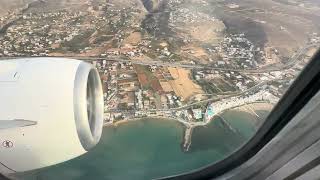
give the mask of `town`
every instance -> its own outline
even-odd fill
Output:
[[[157,117],[175,119],[189,126],[205,125],[211,119],[216,115],[220,114],[226,110],[246,104],[258,102],[267,102],[275,105],[281,96],[282,96],[298,74],[309,60],[310,56],[298,52],[297,62],[288,68],[279,70],[271,70],[268,72],[258,73],[244,70],[242,71],[201,69],[197,68],[191,69],[169,66],[159,66],[135,64],[135,61],[122,62],[103,60],[93,61],[93,63],[101,72],[105,90],[105,124],[112,123],[122,120],[134,120],[138,118],[151,117]]]

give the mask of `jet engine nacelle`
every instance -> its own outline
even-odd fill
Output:
[[[96,69],[91,64],[76,60],[59,58],[25,58],[27,59],[5,60],[0,60],[0,173],[7,174],[26,171],[40,168],[63,162],[84,154],[98,143],[101,136],[103,123],[103,98],[102,87],[99,75]]]

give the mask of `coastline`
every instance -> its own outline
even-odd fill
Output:
[[[247,113],[256,118],[252,119],[250,119],[256,128],[257,128],[263,123],[264,117],[263,119],[258,115],[260,110],[261,111],[271,111],[274,106],[274,105],[268,102],[253,102],[255,103],[250,103],[243,105],[227,109],[213,116],[212,118],[205,122],[200,122],[196,123],[192,122],[186,122],[180,119],[167,118],[160,116],[162,117],[150,117],[134,118],[130,120],[122,120],[112,123],[108,123],[103,126],[106,127],[117,127],[121,125],[131,123],[129,122],[134,122],[143,120],[168,121],[175,122],[178,124],[183,128],[183,137],[181,141],[181,148],[184,152],[188,152],[190,147],[192,143],[192,138],[193,130],[197,127],[205,127],[207,126],[218,117],[222,117],[224,113],[230,112],[234,112]],[[232,129],[231,125],[230,128]]]
[[[186,128],[193,128],[199,126],[205,126],[207,125],[217,117],[221,116],[222,115],[226,112],[230,111],[243,112],[248,113],[254,116],[257,116],[256,111],[271,111],[274,106],[273,104],[266,102],[253,102],[255,103],[250,103],[236,107],[231,108],[221,112],[215,115],[211,119],[206,122],[196,123],[198,124],[192,123],[185,123],[184,121],[177,119],[162,117],[158,117],[156,116],[152,117],[148,117],[134,118],[130,120],[124,119],[126,120],[120,120],[113,123],[106,123],[105,122],[104,127],[112,126],[116,127],[122,124],[126,124],[126,123],[138,121],[143,120],[153,119],[154,120],[164,120],[180,122],[178,123],[181,124]]]
[[[256,103],[251,103],[247,104],[237,107],[230,109],[226,110],[229,111],[244,112],[248,113],[254,116],[256,116],[258,115],[254,112],[257,111],[271,111],[274,106],[273,104],[264,102],[254,102]],[[218,115],[221,115],[227,111],[225,111]]]
[[[159,117],[153,116],[155,117],[148,117],[134,118],[130,120],[125,120],[127,119],[123,120],[117,121],[113,123],[106,123],[105,122],[104,127],[107,127],[112,126],[117,127],[123,124],[126,124],[132,122],[144,120],[157,120],[166,121],[170,121],[179,122],[177,123],[183,125],[184,128],[188,126],[186,124],[181,122],[182,121],[178,121],[172,118]]]

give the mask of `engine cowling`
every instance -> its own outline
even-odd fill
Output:
[[[99,75],[96,69],[91,64],[76,60],[60,58],[26,58],[28,59],[8,60],[0,60],[0,172],[5,174],[17,172],[22,172],[40,168],[60,163],[72,159],[85,153],[96,145],[99,141],[101,136],[103,123],[103,96],[102,87]]]

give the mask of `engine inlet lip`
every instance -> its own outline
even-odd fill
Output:
[[[103,111],[104,107],[103,100],[103,95],[101,82],[99,74],[92,64],[81,62],[77,70],[74,83],[74,110],[75,122],[78,135],[80,141],[84,149],[87,151],[96,145],[99,141],[101,137],[102,132],[103,120]]]

